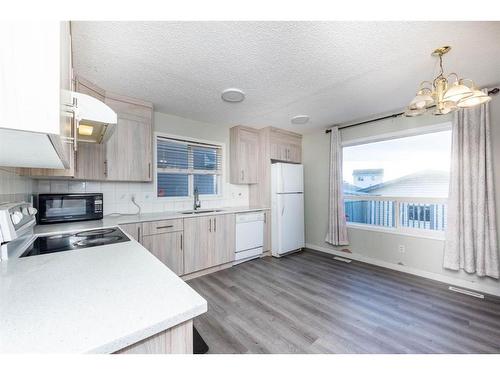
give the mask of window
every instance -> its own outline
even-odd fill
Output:
[[[220,185],[222,165],[222,147],[218,145],[208,144],[158,136],[157,139],[157,197],[188,197],[193,195],[196,188],[200,195],[218,195],[220,192]]]
[[[368,143],[343,146],[344,205],[348,223],[388,228],[404,232],[419,230],[443,232],[446,226],[446,200],[448,193],[451,146],[451,130],[444,124],[438,131],[383,140],[375,140]]]

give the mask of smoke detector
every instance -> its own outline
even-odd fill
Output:
[[[234,103],[242,102],[245,98],[245,94],[242,90],[235,88],[228,88],[221,93],[221,97],[224,101]]]
[[[306,124],[308,121],[309,123],[310,118],[308,115],[298,115],[291,118],[291,123],[294,124]]]

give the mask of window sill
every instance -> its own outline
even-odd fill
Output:
[[[440,231],[435,231],[410,228],[406,229],[394,228],[389,228],[371,225],[367,225],[354,223],[347,223],[347,227],[353,229],[358,229],[362,230],[379,232],[384,233],[395,235],[400,235],[418,238],[423,238],[427,239],[443,241],[445,240],[445,236],[444,232]]]

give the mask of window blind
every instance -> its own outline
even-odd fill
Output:
[[[219,193],[220,176],[222,173],[222,147],[217,145],[182,140],[162,137],[157,137],[157,170],[158,196],[174,197],[191,196],[196,188],[199,194],[208,195],[214,195]]]

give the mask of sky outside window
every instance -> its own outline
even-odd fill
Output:
[[[354,146],[343,147],[343,178],[345,182],[356,185],[356,181],[353,180],[353,171],[363,169],[383,169],[382,183],[392,180],[411,174],[428,170],[448,172],[450,167],[451,143],[451,130],[444,131],[377,142]]]

